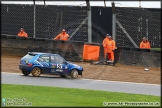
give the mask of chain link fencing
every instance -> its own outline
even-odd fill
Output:
[[[116,40],[117,46],[123,46],[134,47],[135,45],[130,41],[129,37],[133,39],[132,40],[138,47],[143,37],[146,37],[149,41],[151,45],[152,48],[160,48],[161,46],[161,22],[160,18],[161,20],[160,14],[161,16],[161,10],[159,9],[140,8],[126,8],[116,7]]]
[[[71,40],[82,41],[87,38],[87,21],[82,25],[84,26],[78,27],[85,19],[87,17],[86,8],[86,7],[67,6],[36,6],[36,32],[37,36],[42,37],[40,38],[45,38],[52,39],[56,36],[61,32],[63,28],[65,28],[67,33],[72,37],[72,35],[73,37]],[[75,33],[76,27],[78,29]],[[73,33],[74,32],[75,32],[74,36],[73,35]],[[82,38],[85,37],[86,35],[86,38]]]
[[[21,27],[23,27],[30,37],[34,37],[34,33],[36,38],[43,38],[52,39],[60,33],[63,28],[65,28],[67,32],[70,36],[72,41],[81,41],[88,42],[88,35],[87,6],[69,6],[47,5],[35,5],[34,9],[34,5],[20,4],[1,4],[1,34],[17,35]],[[116,7],[116,43],[117,47],[122,46],[134,47],[135,45],[139,46],[140,42],[141,42],[143,37],[147,37],[151,44],[151,48],[157,48],[161,47],[161,31],[160,27],[161,23],[160,17],[161,13],[161,9],[139,8],[134,8]],[[112,11],[111,7],[91,7],[92,15],[92,42],[101,44],[107,33],[112,35]],[[132,40],[134,43],[133,45]]]
[[[61,34],[62,29],[66,29],[66,32],[71,36],[72,36],[71,40],[80,41],[88,41],[87,34],[88,36],[87,19],[86,21],[87,15],[87,9],[84,5],[84,7],[78,6],[56,6],[50,5],[46,6],[42,5],[35,5],[35,9],[33,5],[11,5],[1,4],[2,14],[2,30],[1,34],[4,34],[17,35],[20,29],[20,28],[24,28],[27,33],[28,33],[29,37],[34,37],[34,32],[36,38],[45,38],[52,39],[58,35],[60,32]]]
[[[20,28],[24,28],[27,33],[28,33],[29,37],[33,37],[33,28],[34,30],[33,21],[33,15],[34,9],[32,5],[15,5],[5,4],[1,4],[1,34],[17,35],[20,30]]]

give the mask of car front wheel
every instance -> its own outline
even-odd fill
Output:
[[[32,71],[32,75],[37,77],[38,75],[39,77],[41,73],[41,69],[39,67],[35,67]]]
[[[22,73],[26,76],[27,76],[31,73],[23,70],[22,69]]]
[[[78,78],[78,70],[74,69],[75,70],[72,70],[71,74],[71,78],[75,78],[74,79]]]

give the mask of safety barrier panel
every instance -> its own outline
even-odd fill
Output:
[[[137,66],[152,67],[161,67],[161,51],[157,51],[148,49],[132,48],[126,47],[118,47],[118,53],[116,53],[120,56],[118,56],[118,60],[117,62],[122,64],[129,65]]]
[[[66,60],[75,61],[82,61],[82,55],[84,42],[80,41],[58,41],[52,40],[41,38],[28,38],[13,36],[3,35],[2,37],[1,35],[2,43],[2,54],[11,55],[23,56],[29,52],[41,52],[56,53],[60,55],[66,59]]]
[[[85,43],[81,41],[57,41],[41,38],[26,38],[14,36],[6,35],[1,35],[1,47],[2,55],[12,55],[23,56],[29,52],[42,52],[55,53],[59,54],[67,60],[70,61],[99,60],[104,60],[104,50],[102,45],[100,44],[95,44]],[[126,47],[117,47],[117,48],[114,53],[115,55],[115,63],[119,63],[127,65],[141,66],[148,67],[161,67],[161,51],[156,51],[147,49],[143,49]]]

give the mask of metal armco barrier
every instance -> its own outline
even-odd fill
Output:
[[[69,61],[74,61],[93,60],[102,60],[104,59],[103,46],[98,44],[93,44],[85,43],[81,41],[57,41],[45,39],[33,39],[27,38],[29,39],[11,38],[7,38],[4,36],[0,38],[2,39],[1,43],[2,55],[10,55],[23,56],[29,52],[42,52],[55,53],[59,54]],[[161,51],[156,51],[145,49],[134,48],[124,47],[117,47],[117,48],[114,53],[115,55],[115,61],[113,62],[127,65],[139,66],[148,67],[161,67]]]

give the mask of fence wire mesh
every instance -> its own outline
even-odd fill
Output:
[[[60,33],[63,28],[65,28],[68,34],[72,37],[71,40],[76,41],[81,41],[88,42],[88,21],[86,20],[87,16],[87,6],[70,6],[48,5],[36,5],[34,10],[34,5],[24,4],[1,4],[1,34],[17,35],[20,29],[20,28],[24,28],[27,33],[28,33],[29,37],[34,37],[34,32],[36,38],[45,38],[52,39]],[[130,36],[136,45],[139,46],[139,44],[142,40],[142,37],[147,37],[151,44],[152,48],[156,47],[157,48],[161,47],[161,9],[138,8],[134,8],[116,7],[116,20],[120,23],[116,23],[116,42],[117,46],[123,46],[134,47],[134,46],[128,37]],[[101,44],[107,33],[112,34],[112,11],[111,7],[107,8],[101,7],[91,7],[92,15],[92,42]],[[35,20],[33,19],[35,14]],[[35,32],[33,31],[35,27]]]
[[[33,37],[33,28],[34,30],[33,21],[33,6],[29,5],[15,5],[1,4],[1,23],[2,21],[1,26],[1,34],[17,35],[20,30],[20,28],[24,28],[27,33],[28,33],[29,37]]]
[[[58,6],[50,5],[46,6],[42,5],[36,5],[34,10],[34,5],[9,5],[3,4],[2,6],[1,4],[2,12],[2,30],[1,34],[4,34],[17,35],[20,29],[20,28],[24,28],[27,33],[28,33],[29,37],[33,37],[34,35],[34,26],[35,28],[35,37],[38,38],[45,38],[52,39],[58,35],[61,31],[62,29],[66,29],[66,32],[71,36],[72,32],[74,34],[73,37],[71,40],[82,41],[87,41],[88,30],[87,27],[87,19],[80,27],[79,25],[85,20],[87,16],[87,12],[86,7],[76,6]],[[73,32],[76,30],[76,32],[74,33]],[[35,21],[34,19],[35,17]],[[35,23],[35,27],[34,25]]]
[[[63,28],[65,28],[68,34],[71,36],[72,34],[86,17],[87,17],[86,8],[84,7],[80,7],[58,6],[36,6],[36,31],[37,37],[46,38],[52,39],[60,33]],[[87,21],[83,24],[86,26],[81,26],[75,34],[71,40],[84,40],[83,36],[86,36],[87,38]]]
[[[116,23],[116,39],[117,46],[123,46],[134,47],[134,46],[128,37],[130,36],[134,42],[135,42],[138,47],[140,43],[141,42],[143,37],[146,37],[150,42],[152,48],[160,48],[161,46],[161,25],[160,14],[161,16],[161,10],[159,9],[138,8],[125,8],[117,7],[116,10],[116,20],[120,23]]]

